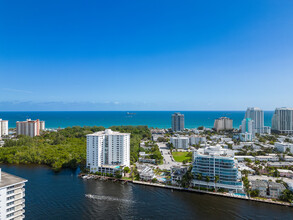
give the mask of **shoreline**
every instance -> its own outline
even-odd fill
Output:
[[[213,192],[200,190],[190,188],[186,188],[175,186],[166,185],[157,183],[152,183],[134,180],[118,179],[114,177],[109,177],[94,175],[89,175],[92,177],[88,178],[83,178],[88,175],[86,175],[81,173],[78,176],[79,178],[91,180],[111,180],[114,182],[118,182],[116,181],[127,183],[129,182],[135,184],[153,187],[157,187],[167,189],[179,191],[183,191],[193,193],[197,193],[206,194],[214,196],[218,196],[227,198],[245,200],[247,201],[260,202],[275,205],[284,206],[288,207],[293,208],[293,206],[289,203],[278,201],[273,201],[265,199],[250,198],[248,197],[232,195],[227,193],[226,194],[217,192]]]

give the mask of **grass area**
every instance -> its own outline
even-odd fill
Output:
[[[123,180],[132,180],[132,177],[122,177]]]
[[[191,152],[172,152],[173,157],[176,162],[183,162],[185,160],[189,160],[187,161],[191,162],[191,158],[192,154]]]

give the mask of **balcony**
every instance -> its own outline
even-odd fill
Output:
[[[20,188],[14,191],[15,196],[16,195],[21,193],[25,191],[22,190],[22,188]]]
[[[22,210],[24,208],[23,205],[17,205],[19,206],[15,206],[14,210],[17,211]]]
[[[23,199],[23,195],[21,194],[17,194],[19,195],[16,195],[14,199],[16,200],[14,201],[21,199]]]
[[[21,188],[25,186],[25,184],[23,183],[15,185],[14,184],[14,189]]]
[[[14,213],[14,216],[11,216],[15,218],[21,215],[23,215],[24,211],[23,209],[21,210],[20,210]]]

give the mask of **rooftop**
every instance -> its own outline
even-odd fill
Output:
[[[107,130],[103,131],[96,132],[92,134],[88,134],[87,136],[95,136],[110,135],[130,135],[130,133],[121,133],[117,131],[113,131],[110,129],[105,129]]]
[[[230,157],[234,157],[234,152],[231,150],[222,148],[220,145],[215,145],[217,146],[210,146],[205,148],[201,148],[196,151],[196,154],[204,155],[215,156],[221,156]]]
[[[278,172],[283,173],[289,173],[293,174],[293,171],[292,170],[282,169],[278,169],[277,168]]]
[[[293,108],[283,107],[279,107],[281,108],[276,108],[276,110],[289,110],[293,111]]]
[[[13,175],[11,174],[9,174],[5,172],[0,171],[1,178],[0,183],[0,188],[5,187],[16,184],[21,183],[27,182],[27,180]]]
[[[265,181],[259,180],[255,180],[251,181],[251,183],[252,187],[265,187],[266,188],[267,187],[267,183]]]

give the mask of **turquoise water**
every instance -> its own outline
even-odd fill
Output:
[[[7,120],[9,120],[9,128],[12,128],[16,126],[16,121],[26,120],[27,118],[45,120],[46,124],[46,128],[56,128],[60,127],[62,128],[70,126],[102,126],[109,127],[115,125],[148,125],[149,127],[166,128],[171,128],[171,115],[175,112],[171,111],[135,111],[130,113],[137,113],[134,115],[128,115],[126,111],[53,111],[49,111],[47,112],[43,111],[41,112],[0,112],[0,118]],[[234,128],[238,128],[245,114],[245,111],[181,111],[185,116],[185,128],[195,128],[199,126],[204,126],[209,128],[213,127],[214,121],[217,118],[225,116],[233,119],[233,124]],[[274,111],[265,111],[265,126],[271,126],[271,119]]]

